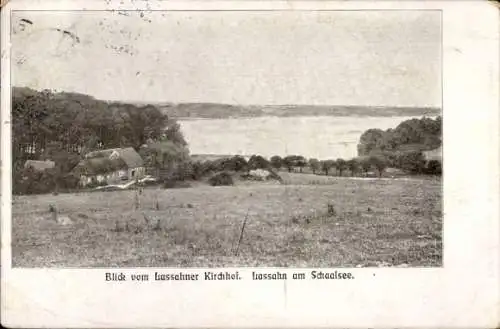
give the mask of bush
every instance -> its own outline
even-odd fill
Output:
[[[270,163],[273,168],[278,170],[281,169],[281,168],[283,164],[283,160],[280,156],[276,155],[270,158]]]
[[[42,194],[49,193],[54,191],[56,186],[56,177],[53,171],[47,170],[43,172],[32,170],[31,168],[27,168],[18,173],[14,173],[13,192],[15,194]]]
[[[99,182],[97,180],[93,180],[93,181],[85,186],[88,188],[93,188],[107,186],[108,184],[106,180]]]
[[[176,188],[187,188],[191,187],[191,184],[189,182],[182,180],[183,181],[172,179],[166,179],[163,184],[163,188],[167,189]]]
[[[200,180],[204,174],[204,167],[202,162],[198,161],[194,162],[191,162],[191,166],[190,164],[191,170],[191,179],[196,180]]]
[[[69,173],[71,174],[60,175],[62,176],[57,177],[57,181],[58,187],[64,190],[69,190],[78,188],[79,183],[80,179],[79,179],[78,175],[73,174]]]
[[[171,174],[173,180],[182,181],[193,177],[193,169],[192,163],[188,162],[180,162],[175,168]]]
[[[13,177],[12,192],[17,195],[30,194],[41,194],[71,190],[78,188],[79,180],[79,176],[72,174],[62,174],[54,169],[50,169],[43,171],[36,171],[30,168],[14,170]]]
[[[262,179],[261,177],[257,176],[248,173],[244,173],[240,175],[241,178],[245,180],[252,181],[261,181]]]
[[[234,185],[234,182],[232,176],[227,172],[222,172],[215,175],[209,179],[209,184],[212,186],[227,186]]]
[[[247,168],[248,163],[247,162],[242,156],[237,155],[230,158],[224,159],[223,158],[222,165],[222,169],[228,171],[245,171]]]
[[[397,167],[410,173],[419,174],[423,172],[425,167],[425,159],[421,153],[422,152],[407,152],[400,155],[398,159],[398,165]]]
[[[427,165],[426,170],[425,170],[427,174],[436,175],[441,175],[442,173],[442,165],[440,161],[434,160],[430,160]]]
[[[254,170],[259,169],[266,169],[270,168],[271,164],[270,163],[267,159],[260,155],[252,155],[249,160],[247,164],[248,165],[248,169]]]
[[[368,158],[369,163],[377,170],[379,178],[380,177],[381,177],[384,171],[388,166],[388,162],[384,156],[382,155],[373,155]]]
[[[206,160],[202,162],[198,162],[198,164],[199,168],[195,169],[197,170],[197,179],[200,179],[201,177],[206,176],[218,170],[217,167],[217,163],[214,161]]]

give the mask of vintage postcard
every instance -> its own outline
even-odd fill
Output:
[[[461,327],[494,327],[499,325],[499,130],[499,11],[490,2],[238,1],[9,1],[2,9],[2,147],[2,324],[11,327]]]

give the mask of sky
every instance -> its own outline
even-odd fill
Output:
[[[273,105],[290,104],[441,107],[441,13],[434,11],[338,11],[321,12],[313,11],[291,12],[164,12],[74,12],[14,12],[12,18],[12,85],[84,93],[105,100],[148,102],[200,102]]]

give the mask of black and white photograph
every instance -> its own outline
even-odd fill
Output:
[[[1,54],[0,172],[1,176],[1,326],[19,328],[497,328],[499,323],[500,159],[500,37],[498,7],[493,1],[308,1],[9,0],[1,3]]]
[[[14,267],[348,267],[442,267],[442,162],[442,43],[441,12],[437,10],[359,11],[112,11],[16,11],[11,15],[12,156],[12,263]]]

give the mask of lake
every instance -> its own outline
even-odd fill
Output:
[[[421,118],[421,116],[413,117],[384,117],[324,116],[305,116],[303,117],[264,117],[221,119],[201,119],[179,120],[182,131],[188,143],[191,154],[234,154],[247,155],[258,154],[265,156],[297,154],[307,158],[330,159],[342,158],[347,159],[357,156],[357,144],[362,133],[371,128],[379,128],[385,130],[389,128],[394,128],[402,121],[413,118]]]

